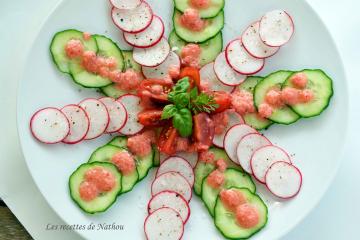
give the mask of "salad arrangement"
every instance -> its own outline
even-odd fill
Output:
[[[61,108],[48,107],[35,112],[30,121],[31,132],[38,141],[48,144],[75,144],[100,137],[105,134],[117,134],[111,141],[95,150],[87,162],[78,167],[69,178],[70,196],[85,213],[93,214],[107,211],[119,196],[131,191],[139,181],[145,178],[152,167],[159,167],[151,187],[151,198],[148,204],[148,216],[143,223],[146,239],[181,239],[191,211],[189,206],[192,196],[192,190],[200,197],[220,232],[228,239],[247,239],[265,227],[268,219],[268,212],[265,202],[257,195],[254,180],[265,185],[277,198],[288,199],[296,196],[301,189],[302,175],[287,152],[274,144],[259,131],[267,129],[273,124],[291,124],[302,118],[314,117],[322,113],[328,106],[333,93],[332,80],[324,71],[317,69],[307,69],[299,71],[280,70],[263,77],[255,76],[265,66],[265,61],[278,52],[282,46],[289,42],[295,30],[291,16],[284,10],[269,11],[248,26],[242,35],[227,43],[224,50],[221,30],[224,26],[224,0],[174,0],[173,30],[168,39],[164,37],[165,26],[160,16],[155,15],[150,5],[143,0],[111,0],[112,7],[110,15],[114,23],[121,31],[126,42],[133,47],[132,51],[122,51],[115,42],[105,36],[70,29],[55,33],[50,48],[52,58],[59,71],[69,75],[75,83],[84,87],[100,89],[105,96],[98,99],[85,99],[77,104],[71,104]]]

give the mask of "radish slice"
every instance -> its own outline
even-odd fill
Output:
[[[150,214],[159,209],[164,207],[168,207],[175,210],[175,211],[179,213],[184,223],[186,223],[190,216],[190,208],[187,201],[179,194],[175,192],[171,191],[164,191],[157,194],[149,201],[148,206],[148,213]]]
[[[84,109],[88,116],[90,121],[90,125],[89,130],[84,139],[87,140],[95,139],[104,133],[108,126],[110,121],[109,113],[108,113],[107,109],[104,104],[100,101],[99,100],[90,98],[91,99],[86,99],[79,103],[80,104],[78,105]]]
[[[213,144],[218,147],[223,148],[224,148],[224,141],[225,135],[228,130],[235,125],[242,124],[244,124],[244,121],[241,115],[232,110],[228,110],[225,112],[229,115],[228,116],[229,121],[227,127],[225,128],[223,133],[219,135],[215,135],[213,139]]]
[[[252,75],[257,73],[257,72],[261,71],[264,66],[265,63],[264,59],[258,59],[251,56],[246,50],[243,46],[243,45],[240,39],[236,39],[229,43],[225,50],[226,52],[226,59],[229,65],[237,72],[241,74],[248,75]]]
[[[272,47],[265,45],[261,38],[260,39],[259,30],[260,25],[259,20],[251,25],[246,29],[242,35],[242,42],[244,47],[250,55],[251,55],[256,58],[267,58],[272,56],[277,53],[280,48],[278,47]]]
[[[106,107],[108,111],[110,119],[109,125],[108,126],[105,132],[108,133],[112,133],[117,132],[125,125],[127,118],[127,112],[125,108],[121,103],[110,97],[106,97],[98,99],[106,106]]]
[[[266,45],[274,47],[278,47],[283,45],[287,43],[291,38],[294,32],[294,23],[290,15],[286,12],[282,10],[275,10],[265,14],[262,18],[260,22],[260,26],[259,33],[262,40]]]
[[[237,148],[237,155],[239,163],[242,167],[247,173],[252,174],[251,166],[250,164],[251,158],[254,152],[260,148],[265,146],[272,145],[272,143],[265,137],[258,133],[252,133],[245,136],[241,139]]]
[[[266,185],[267,187],[275,196],[286,199],[291,198],[297,195],[301,189],[302,181],[302,175],[299,169],[287,162],[277,162],[272,164],[268,170],[265,177]]]
[[[140,5],[133,9],[124,9],[112,8],[112,19],[115,25],[125,32],[136,33],[143,31],[145,29],[151,24],[153,16],[153,13],[151,8],[147,2],[143,1]]]
[[[231,92],[235,89],[234,88],[233,86],[228,86],[224,84],[218,79],[214,70],[214,64],[213,62],[203,66],[200,70],[200,72],[201,82],[206,84],[207,85],[208,85],[210,91],[220,91]]]
[[[169,172],[176,172],[182,175],[190,184],[192,187],[194,184],[195,178],[192,166],[184,159],[180,157],[175,156],[171,157],[170,157],[163,162],[158,169],[156,175],[157,177],[164,173]]]
[[[115,7],[119,9],[133,9],[139,6],[142,2],[142,0],[110,0],[110,3]]]
[[[142,66],[142,71],[145,77],[148,78],[163,79],[169,77],[169,68],[172,67],[180,68],[181,63],[179,57],[175,52],[171,51],[170,52],[168,56],[164,62],[159,65],[155,67],[148,67]]]
[[[67,136],[62,142],[66,143],[67,144],[74,144],[78,143],[84,139],[89,130],[90,124],[89,118],[86,113],[84,109],[77,105],[68,105],[62,108],[61,110],[65,115],[69,121],[70,126],[70,130],[68,135]]]
[[[164,33],[165,28],[164,25],[163,21],[159,17],[154,15],[154,16],[151,23],[146,29],[141,32],[137,33],[130,33],[124,32],[124,38],[126,42],[132,46],[141,48],[145,48],[150,47],[158,43],[161,39]]]
[[[279,161],[287,162],[291,164],[291,160],[288,154],[282,149],[276,146],[265,146],[258,149],[252,155],[250,163],[252,171],[254,176],[259,182],[264,183],[265,183],[265,176],[267,171],[272,164]]]
[[[30,128],[33,135],[38,141],[48,144],[53,144],[58,143],[65,139],[69,133],[70,129],[69,121],[65,115],[58,109],[54,108],[45,108],[36,112],[32,117],[30,121]]]
[[[246,78],[246,76],[238,73],[231,67],[229,65],[226,60],[225,53],[226,52],[222,52],[216,59],[214,65],[214,70],[219,80],[224,84],[230,86],[236,86],[242,83]]]
[[[136,62],[142,66],[153,67],[157,66],[164,62],[168,56],[170,52],[170,46],[168,42],[165,38],[162,38],[157,44],[149,48],[134,48],[133,53],[133,57],[135,61]]]
[[[230,128],[226,133],[224,140],[224,148],[229,157],[234,163],[239,164],[237,157],[237,147],[241,139],[246,135],[250,133],[257,133],[257,131],[253,128],[245,124],[239,124]]]
[[[180,215],[180,214],[173,209],[165,207],[159,209],[155,211],[147,217],[144,223],[144,229],[147,240],[179,240],[182,238],[184,230],[184,224]]]
[[[127,114],[127,119],[125,125],[120,129],[119,133],[126,135],[133,135],[139,133],[144,127],[143,125],[138,122],[138,114],[143,110],[140,104],[141,99],[137,96],[132,94],[127,94],[122,96],[116,101],[118,101],[123,104],[126,110]]]
[[[169,172],[159,175],[153,182],[151,188],[152,196],[156,195],[158,193],[166,190],[170,190],[180,194],[181,195],[189,202],[192,196],[192,189],[188,181],[180,174],[176,172]]]
[[[195,167],[198,161],[198,153],[196,152],[177,152],[176,154],[177,156],[182,158],[186,160],[192,167],[192,168],[196,168]],[[169,158],[169,155],[162,153],[160,155],[160,163],[162,163]]]

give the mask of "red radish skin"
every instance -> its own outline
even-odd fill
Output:
[[[165,208],[161,208],[155,211],[151,214],[147,216],[144,222],[144,229],[145,235],[147,240],[158,240],[158,238],[154,239],[149,238],[149,234],[146,232],[148,232],[146,227],[147,223],[148,222],[150,217],[154,215],[152,214],[156,214],[156,212],[161,211],[163,209],[168,209],[172,211],[177,214],[180,214],[175,211],[175,210],[170,208],[164,207]],[[182,222],[183,223],[182,226],[181,233],[177,240],[178,240],[182,239],[184,232],[184,223]]]
[[[116,105],[117,105],[118,109],[117,109],[122,118],[120,119],[116,119],[120,121],[120,124],[117,125],[119,126],[111,130],[109,130],[110,125],[112,121],[110,113],[111,109],[108,109],[108,111],[110,119],[109,125],[106,131],[106,133],[114,133],[120,131],[125,125],[127,121],[127,111],[123,104],[120,102],[115,100],[115,99],[108,97],[104,97],[99,99],[107,108],[110,107],[106,104],[106,100],[111,99],[113,100]]]
[[[135,112],[130,110],[128,110],[126,105],[121,102],[122,99],[126,97],[131,96],[138,98],[140,98],[136,95],[132,94],[126,94],[122,96],[116,101],[118,101],[121,103],[122,103],[126,110],[127,114],[126,121],[124,125],[120,130],[119,133],[122,134],[130,136],[137,134],[143,130],[144,128],[144,126],[137,122],[138,125],[136,130],[131,129],[130,130],[133,130],[130,132],[128,128],[127,130],[126,128],[130,122],[135,120],[131,120],[134,118],[134,114],[136,115],[135,117],[137,118],[137,113],[134,113]]]
[[[154,67],[158,66],[164,62],[170,53],[170,46],[166,38],[163,37],[157,44],[149,48],[134,48],[133,51],[133,57],[134,61],[143,66],[148,67]]]
[[[268,177],[268,174],[271,168],[272,167],[280,163],[284,164],[285,165],[291,166],[299,175],[300,180],[299,182],[298,189],[295,193],[290,195],[291,196],[280,196],[271,189],[272,188],[267,185],[269,184],[266,184],[267,189],[274,195],[279,198],[287,200],[288,199],[290,199],[296,197],[300,191],[302,186],[303,178],[301,171],[295,166],[290,163],[286,162],[281,162],[281,161],[279,162],[275,162],[275,163],[271,165],[266,174],[265,179],[269,178]],[[267,182],[269,181],[268,179]]]
[[[177,195],[177,197],[181,199],[187,207],[187,210],[186,217],[183,221],[185,225],[190,217],[191,213],[191,212],[189,204],[183,196],[173,191],[166,190],[161,192],[160,192],[153,196],[148,203],[147,207],[148,211],[148,214],[150,214],[154,211],[151,211],[151,207],[150,207],[153,200],[158,196],[165,193],[173,194]],[[164,206],[162,207],[167,207],[172,208],[169,206]],[[175,209],[174,209],[175,211],[177,210]]]
[[[233,69],[228,63],[226,59],[225,52],[221,52],[218,56],[215,61],[214,66],[214,71],[218,79],[225,85],[234,87],[240,85],[241,83],[245,81],[246,77],[245,75],[240,74]]]
[[[127,10],[121,10],[114,7],[112,8],[111,13],[113,23],[121,30],[126,32],[133,33],[138,33],[144,31],[151,23],[153,17],[153,13],[151,8],[147,2],[143,1],[137,8],[142,7],[142,5],[147,5],[143,7],[148,10],[147,15],[149,15],[149,17],[151,13],[151,17],[148,18],[145,24],[141,24],[141,26],[134,29],[132,28],[125,28],[125,27],[120,25],[120,24],[114,19],[120,15],[124,14],[124,13],[129,11],[133,11],[135,9]]]
[[[162,162],[159,168],[157,169],[156,176],[159,176],[164,173],[169,172],[176,172],[182,175],[188,182],[191,186],[192,187],[193,187],[195,179],[195,175],[192,167],[189,162],[185,159],[181,157],[177,156],[170,156]],[[169,163],[171,164],[170,161],[181,161],[186,167],[187,165],[187,170],[189,170],[189,172],[185,174],[184,172],[181,172],[175,169],[171,169],[171,167],[168,169],[163,170],[164,167]]]
[[[64,106],[61,110],[65,115],[66,117],[66,113],[64,113],[64,109],[68,107],[72,107],[77,108],[84,113],[85,117],[85,121],[87,122],[87,127],[85,132],[84,130],[83,136],[78,138],[77,140],[73,140],[71,141],[67,140],[68,136],[62,141],[63,143],[68,144],[76,144],[84,140],[89,130],[90,126],[90,122],[89,117],[85,110],[81,107],[77,105],[73,104],[71,104]],[[70,130],[69,135],[71,132],[71,124],[69,120],[70,128]],[[68,120],[70,119],[67,116]]]
[[[184,180],[183,183],[188,185],[189,189],[189,196],[185,196],[183,193],[179,192],[178,192],[173,189],[163,189],[162,191],[167,190],[169,190],[174,191],[178,193],[184,197],[189,203],[192,197],[192,188],[190,184],[186,179],[185,177],[180,174],[176,172],[167,172],[160,175],[155,178],[151,185],[151,192],[152,196],[153,196],[159,192],[154,192],[154,185],[158,179],[167,175],[173,174],[171,175],[178,175]]]
[[[264,68],[265,64],[265,60],[263,59],[257,59],[248,54],[246,50],[241,42],[241,39],[235,39],[228,44],[225,51],[226,55],[225,54],[227,62],[234,70],[240,74],[247,75],[251,75],[255,74],[259,72]],[[255,65],[252,70],[248,69],[245,72],[243,69],[239,69],[239,65],[236,65],[236,61],[232,59],[232,57],[237,56],[241,56],[246,58],[246,59],[241,60],[243,64],[244,61],[248,62],[252,61]],[[234,50],[240,51],[235,56],[232,50],[234,46],[238,48]],[[236,46],[234,45],[238,44],[241,46]]]
[[[147,48],[151,47],[155,45],[161,41],[165,31],[165,27],[162,19],[159,17],[155,15],[154,14],[152,21],[152,22],[147,28],[142,31],[138,33],[131,33],[123,32],[123,36],[125,41],[131,46],[139,48]],[[140,45],[131,40],[131,37],[135,37],[137,39],[147,33],[147,31],[151,31],[152,23],[155,21],[159,21],[161,24],[161,29],[159,32],[158,36],[151,40],[148,44],[144,44]],[[141,35],[139,36],[136,35]]]
[[[232,92],[235,88],[236,87],[226,85],[224,84],[218,79],[216,74],[214,70],[214,62],[212,62],[207,64],[200,69],[200,73],[201,83],[204,84],[204,83],[209,85],[209,90],[212,91],[219,91]]]
[[[48,107],[39,110],[34,113],[30,120],[30,130],[35,139],[36,139],[40,142],[47,144],[54,144],[59,143],[64,139],[65,139],[68,134],[69,134],[70,128],[69,120],[66,117],[59,109],[52,107]],[[62,116],[63,116],[67,123],[67,129],[68,129],[64,134],[54,141],[47,141],[40,138],[42,137],[37,136],[33,128],[33,126],[35,119],[39,113],[40,114],[42,111],[46,111],[47,110],[52,110],[56,111]]]
[[[235,112],[236,111],[228,110],[232,112],[229,113],[229,122],[228,126],[225,130],[223,134],[219,135],[215,135],[213,140],[213,144],[217,147],[222,148],[224,148],[224,139],[227,131],[232,127],[239,124],[243,124],[245,123],[241,115]]]
[[[265,146],[258,149],[254,152],[251,158],[250,167],[251,165],[251,170],[253,173],[254,178],[261,183],[265,184],[265,176],[267,171],[272,164],[278,161],[279,161],[283,160],[284,162],[286,161],[291,164],[291,159],[289,155],[286,151],[279,147],[278,146],[268,145],[269,146]],[[254,171],[254,159],[255,153],[256,155],[258,151],[261,151],[267,148],[271,148],[275,148],[283,153],[284,159],[277,159],[277,161],[275,160],[271,163],[270,163],[268,167],[265,168],[265,171],[261,177],[256,174],[257,171]],[[267,161],[269,161],[269,158],[267,158]]]
[[[115,8],[122,9],[133,9],[140,5],[142,2],[142,0],[109,0],[111,5],[115,7]]]

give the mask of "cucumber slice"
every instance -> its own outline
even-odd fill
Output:
[[[236,190],[241,192],[245,197],[247,199],[247,203],[253,206],[257,209],[259,216],[259,223],[255,227],[251,228],[242,228],[238,223],[237,225],[236,219],[234,213],[228,210],[224,205],[219,196],[217,199],[215,209],[215,214],[214,221],[216,226],[220,231],[223,235],[225,237],[229,239],[248,239],[253,235],[261,230],[266,225],[268,218],[268,211],[267,207],[261,198],[257,195],[244,188],[231,188],[232,190]]]
[[[111,39],[106,37],[102,35],[94,35],[98,48],[98,53],[96,55],[101,56],[106,58],[111,57],[115,58],[117,62],[117,67],[115,68],[122,71],[124,69],[125,65],[124,58],[121,50],[116,43],[111,40]]]
[[[201,18],[210,18],[214,17],[224,8],[225,4],[225,0],[211,0],[210,3],[209,7],[205,9],[199,9],[199,13]],[[188,9],[192,7],[189,0],[174,0],[175,8],[180,11],[183,12]]]
[[[228,189],[232,187],[246,188],[248,189],[253,193],[255,193],[256,189],[256,187],[250,176],[247,174],[235,169],[228,169],[224,172],[225,178],[225,183],[223,184],[222,189],[219,189],[215,189],[210,186],[207,182],[207,177],[203,180],[202,187],[202,193],[201,197],[203,201],[208,209],[209,213],[213,216],[214,216],[214,209],[216,204],[216,200],[218,195],[223,188],[224,189]]]
[[[106,211],[111,205],[115,202],[118,195],[121,191],[122,179],[122,175],[113,164],[109,163],[101,162],[94,162],[92,163],[86,163],[79,166],[72,174],[69,179],[69,185],[70,195],[73,200],[81,209],[87,213],[92,214]],[[111,191],[102,193],[98,197],[91,201],[85,201],[80,197],[79,188],[80,184],[83,182],[85,173],[89,170],[96,167],[101,167],[112,173],[115,177],[116,181],[116,185]]]
[[[218,15],[216,17],[207,19],[208,23],[208,24],[203,30],[198,32],[192,31],[182,26],[180,22],[181,14],[182,16],[181,12],[175,9],[173,18],[174,28],[176,32],[177,35],[182,39],[188,42],[202,43],[212,38],[218,34],[222,29],[224,26],[224,12],[220,11]]]
[[[280,89],[282,85],[286,80],[293,72],[289,71],[281,71],[276,72],[269,75],[264,79],[256,85],[254,92],[254,103],[257,109],[263,103],[264,103],[266,95],[269,90],[273,88],[278,88]],[[296,113],[288,106],[285,106],[280,108],[274,109],[273,114],[268,118],[272,121],[277,123],[282,124],[288,125],[293,123],[300,119],[300,116]]]
[[[308,83],[306,88],[311,90],[314,94],[314,100],[308,103],[302,104],[298,104],[291,106],[292,110],[298,114],[302,117],[307,118],[317,116],[321,114],[329,105],[331,99],[333,95],[333,85],[332,80],[324,71],[317,69],[312,70],[303,70],[298,73],[304,73],[308,78]],[[289,87],[293,87],[293,86],[290,80],[292,75],[290,75],[281,88]]]
[[[209,63],[214,61],[219,54],[221,53],[223,46],[223,40],[222,33],[220,32],[214,37],[210,39],[205,42],[199,44],[199,45],[201,49],[200,62],[200,66],[203,66]],[[183,40],[177,35],[175,31],[172,31],[169,36],[169,42],[172,49],[180,56],[181,56],[181,54],[182,48],[188,44],[189,43]]]
[[[123,148],[116,147],[111,145],[106,145],[104,146],[99,148],[94,152],[93,153],[88,161],[89,163],[94,162],[111,162],[112,157],[119,152],[128,151]],[[136,169],[135,170],[132,174],[126,175],[122,174],[122,188],[121,193],[125,193],[133,189],[138,180],[138,173]]]
[[[244,120],[246,124],[258,130],[261,130],[269,128],[273,123],[269,120],[268,119],[260,118],[257,113],[248,113],[244,115],[243,116]],[[239,86],[239,89],[242,90],[246,91],[252,94],[254,93],[254,90],[257,84],[264,79],[263,77],[253,76],[251,77],[247,77],[245,81]]]
[[[153,145],[154,156],[154,160],[153,161],[154,167],[156,167],[160,166],[160,152],[157,147],[156,145]]]
[[[134,61],[132,57],[132,51],[128,50],[124,50],[126,51],[122,51],[123,56],[124,60],[124,68],[125,70],[130,69],[132,69],[136,71],[137,72],[141,72],[141,66]],[[116,99],[124,95],[129,93],[128,91],[124,91],[116,88],[114,83],[109,85],[101,88],[102,93],[105,95]]]
[[[138,182],[139,181],[146,177],[149,171],[154,165],[154,148],[151,152],[151,153],[144,157],[136,156],[135,156],[137,167],[137,169],[139,176]],[[111,145],[124,148],[127,149],[127,137],[123,136],[118,136],[120,137],[116,137],[107,144]]]
[[[202,189],[202,183],[203,181],[215,168],[214,164],[208,163],[206,163],[199,161],[196,166],[194,170],[195,176],[194,190],[197,195],[201,197]],[[240,165],[236,165],[236,164],[232,162],[224,150],[216,147],[211,147],[208,151],[214,154],[214,160],[215,162],[220,159],[224,159],[227,164],[228,168],[230,168],[238,170],[242,172],[243,172],[243,170]]]
[[[59,70],[64,73],[70,73],[69,67],[69,63],[73,61],[67,57],[65,50],[65,47],[68,42],[73,39],[77,39],[81,41],[82,42],[84,46],[84,50],[87,50],[97,52],[98,50],[97,44],[95,38],[93,37],[86,41],[83,37],[83,32],[73,29],[68,29],[70,30],[66,30],[56,33],[53,38],[50,46],[50,50],[52,57],[53,60]]]

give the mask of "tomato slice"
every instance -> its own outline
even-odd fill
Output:
[[[148,97],[153,100],[159,102],[163,103],[167,103],[168,101],[168,93],[172,90],[173,84],[171,81],[167,81],[163,79],[146,79],[141,82],[137,92],[140,97]]]
[[[191,88],[198,87],[199,90],[200,88],[200,74],[198,69],[193,67],[186,67],[182,69],[179,76],[179,79],[181,79],[185,77],[189,77],[190,79],[190,84]]]
[[[161,117],[163,112],[162,110],[158,110],[154,109],[156,110],[146,110],[138,114],[138,122],[147,127],[158,127],[163,126],[169,121],[167,120],[162,120]]]
[[[198,152],[199,151],[204,151],[209,149],[212,144],[212,143],[214,136],[214,124],[208,114],[204,113],[199,113],[201,114],[198,114],[193,117],[194,121],[193,138],[195,140]]]
[[[223,91],[216,91],[211,94],[213,95],[215,102],[220,106],[212,113],[219,113],[231,108],[231,95]]]
[[[167,125],[169,126],[164,127],[160,134],[160,136],[158,142],[158,148],[160,152],[170,155],[172,155],[176,153],[176,146],[177,140],[179,136],[177,130],[171,125]]]

